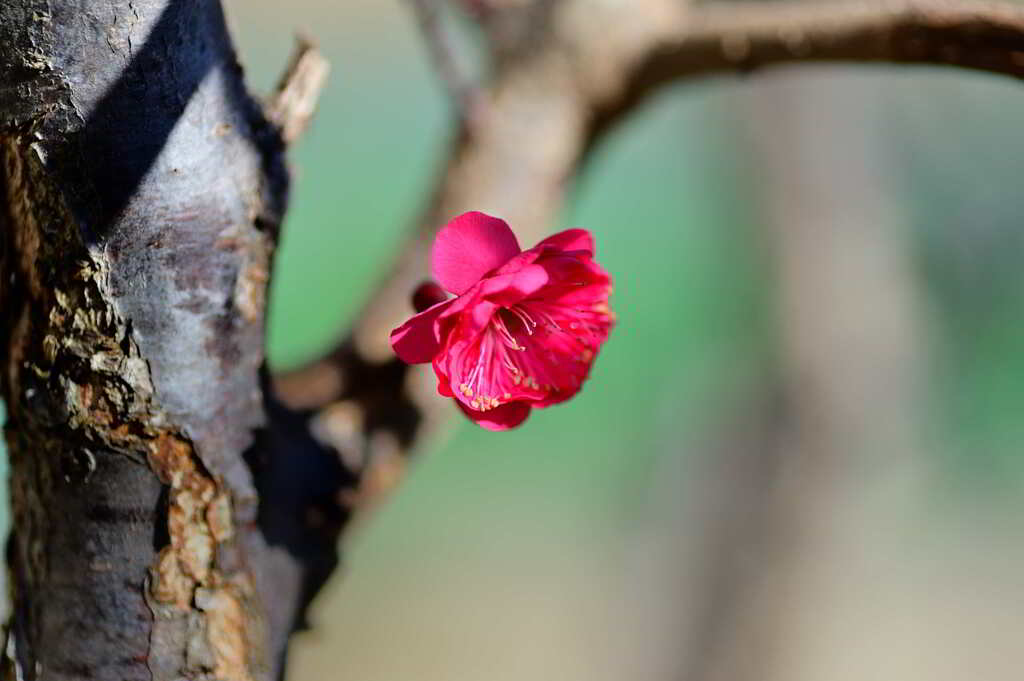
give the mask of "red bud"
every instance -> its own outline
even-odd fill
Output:
[[[418,286],[414,292],[412,298],[412,303],[414,308],[417,313],[422,312],[435,305],[447,299],[447,294],[437,283],[430,281],[425,281]]]

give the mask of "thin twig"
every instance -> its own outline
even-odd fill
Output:
[[[444,25],[441,9],[443,0],[408,0],[415,14],[435,70],[443,82],[457,114],[463,120],[470,118],[477,99],[478,88],[459,58],[450,34]]]

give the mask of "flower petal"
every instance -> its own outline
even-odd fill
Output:
[[[393,349],[400,359],[409,364],[431,362],[440,350],[440,339],[436,327],[436,322],[440,317],[456,299],[452,299],[436,305],[414,316],[390,333],[390,341]]]
[[[487,300],[502,306],[512,305],[542,289],[549,281],[548,271],[540,265],[529,265],[516,272],[485,279],[481,284],[480,295]]]
[[[456,404],[474,423],[488,430],[495,431],[501,431],[513,428],[521,424],[530,414],[530,406],[522,402],[512,402],[501,405],[485,412],[473,410],[456,400]]]
[[[515,235],[504,221],[480,212],[472,211],[456,217],[440,230],[434,242],[431,255],[431,264],[434,277],[450,292],[460,295],[471,287],[490,271],[501,266],[521,251]]]
[[[593,237],[589,231],[581,228],[573,228],[555,234],[539,242],[535,248],[539,248],[547,246],[554,247],[564,251],[586,251],[592,257],[595,252],[595,246]]]

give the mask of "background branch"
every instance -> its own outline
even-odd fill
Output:
[[[1024,74],[1024,9],[1010,2],[958,3],[941,0],[919,2],[751,3],[689,6],[674,0],[644,0],[643,6],[596,5],[582,0],[554,3],[536,1],[491,10],[488,21],[516,25],[542,11],[547,30],[536,32],[503,31],[493,74],[481,88],[481,111],[473,126],[460,125],[433,196],[392,269],[369,300],[358,320],[335,351],[308,366],[274,377],[281,400],[336,425],[319,429],[331,446],[372,468],[374,438],[384,443],[390,461],[443,421],[450,411],[420,367],[404,367],[392,356],[387,340],[389,332],[412,310],[408,299],[417,283],[428,277],[427,256],[434,231],[457,213],[475,208],[501,215],[517,230],[523,243],[536,239],[554,223],[582,161],[612,127],[662,86],[699,76],[752,70],[783,63],[832,61],[950,65],[1019,77]],[[396,464],[390,462],[386,479],[393,480]]]
[[[464,65],[460,60],[450,33],[444,24],[443,9],[446,0],[408,0],[415,15],[432,63],[446,90],[458,116],[464,118],[471,116],[477,89]]]
[[[408,297],[428,275],[428,254],[434,231],[454,215],[476,208],[507,218],[525,244],[536,240],[555,222],[582,162],[611,129],[662,86],[703,75],[739,73],[783,63],[836,61],[951,65],[1018,77],[1024,73],[1024,9],[1010,3],[958,4],[946,2],[790,3],[691,6],[671,0],[644,0],[642,7],[579,1],[541,2],[490,12],[487,20],[496,62],[487,81],[480,86],[480,106],[472,122],[461,120],[435,190],[389,276],[383,280],[338,348],[308,366],[273,377],[275,392],[299,429],[321,448],[343,462],[344,482],[335,495],[342,523],[332,529],[340,534],[353,510],[373,502],[400,480],[406,457],[454,413],[447,401],[438,398],[429,369],[405,366],[393,356],[387,342],[389,331],[413,311]],[[753,417],[775,435],[755,450],[746,452],[737,466],[752,465],[766,477],[741,483],[736,489],[754,489],[748,504],[740,504],[734,514],[757,514],[771,533],[788,533],[792,510],[777,508],[776,477],[789,459],[780,452],[795,435],[777,422],[778,414],[794,408],[790,385],[773,386],[766,392],[785,396],[785,405],[769,405],[770,413]],[[700,609],[712,622],[698,647],[728,648],[738,622],[747,620],[727,591],[736,588],[756,594],[749,572],[736,566],[731,541],[741,535],[734,521],[723,531],[730,536],[708,538],[721,554],[711,571],[722,578],[710,587],[711,599]],[[689,678],[705,679],[720,661],[694,656]],[[538,13],[545,17],[543,31],[510,30]],[[444,41],[428,29],[428,38],[444,48]]]
[[[596,94],[591,103],[596,113],[591,135],[599,138],[605,127],[617,121],[653,91],[667,84],[694,77],[732,73],[744,74],[770,66],[792,63],[836,62],[941,65],[990,72],[1018,78],[1024,77],[1024,9],[1012,2],[958,2],[946,0],[868,0],[861,2],[771,2],[714,3],[696,7],[672,25],[660,28],[628,67],[619,82]]]
[[[779,310],[778,369],[767,379],[772,398],[754,406],[755,418],[772,425],[772,431],[727,454],[711,481],[720,493],[708,501],[718,512],[706,512],[712,569],[689,589],[699,604],[687,629],[693,638],[685,656],[684,681],[808,679],[806,658],[821,636],[821,623],[844,604],[838,594],[866,588],[853,563],[893,540],[876,527],[878,507],[901,510],[886,522],[892,527],[911,515],[925,475],[921,405],[925,386],[925,336],[903,218],[893,202],[875,108],[857,103],[873,100],[875,85],[806,72],[772,74],[741,94],[753,166],[758,177],[767,252],[771,258]]]

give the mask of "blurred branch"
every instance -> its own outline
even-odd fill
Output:
[[[1024,8],[1014,2],[953,2],[946,0],[874,0],[866,2],[823,4],[798,2],[779,4],[751,3],[712,5],[693,13],[691,27],[674,43],[655,48],[664,56],[673,51],[672,60],[677,66],[672,77],[686,76],[705,71],[746,70],[789,61],[839,61],[938,64],[988,71],[1020,77],[1024,74]]]
[[[287,145],[294,142],[304,131],[312,119],[330,69],[329,63],[310,40],[300,36],[288,66],[279,81],[274,95],[268,103],[266,109],[266,117],[280,129],[282,138]]]
[[[865,550],[863,526],[873,521],[885,499],[879,480],[900,505],[915,503],[915,482],[923,479],[920,422],[916,410],[924,383],[923,332],[907,243],[884,169],[883,146],[877,131],[878,115],[857,102],[878,101],[877,86],[803,74],[780,74],[743,93],[754,169],[759,178],[768,249],[777,278],[779,368],[774,396],[759,407],[777,432],[750,444],[745,456],[720,472],[722,492],[714,502],[729,511],[733,524],[708,526],[714,568],[692,591],[705,601],[689,628],[698,638],[688,651],[682,681],[772,681],[798,678],[809,649],[822,650],[824,630],[839,606],[834,583],[873,590],[851,574],[851,557]]]
[[[613,126],[661,86],[687,78],[723,72],[745,72],[775,64],[805,61],[834,61],[945,64],[1016,76],[1024,76],[1024,9],[1012,3],[901,2],[732,4],[691,6],[679,0],[637,0],[631,3],[531,0],[496,9],[489,14],[487,30],[497,59],[488,78],[479,88],[471,126],[463,115],[434,191],[389,274],[381,282],[335,350],[304,367],[273,377],[276,393],[311,438],[340,457],[349,476],[338,496],[347,507],[369,502],[399,478],[402,457],[446,421],[452,410],[447,401],[437,399],[434,378],[422,367],[407,367],[395,358],[388,344],[388,332],[412,312],[409,295],[428,276],[428,252],[435,230],[456,214],[473,209],[500,215],[511,223],[524,244],[543,235],[557,216],[583,159]],[[436,66],[458,102],[467,88],[441,28],[434,0],[413,0]],[[518,30],[540,16],[545,17],[542,30]]]
[[[685,476],[675,475],[668,479],[675,481],[684,480],[685,490],[672,487],[654,491],[689,500],[683,516],[696,526],[686,530],[694,538],[685,547],[685,562],[695,567],[689,581],[683,578],[683,603],[668,606],[682,615],[683,645],[678,646],[681,668],[676,681],[709,681],[715,678],[723,657],[728,657],[739,614],[754,595],[762,564],[750,558],[764,548],[773,530],[773,494],[783,465],[784,437],[790,423],[787,403],[777,384],[767,377],[748,391],[746,398],[729,405],[725,422],[712,428],[710,439],[694,448],[699,454],[686,470]]]
[[[441,14],[443,4],[445,0],[408,0],[416,17],[434,67],[444,84],[458,116],[465,118],[471,116],[477,89],[471,78],[461,64],[450,35],[445,28]]]
[[[864,2],[750,2],[709,4],[692,9],[673,30],[664,30],[652,40],[642,58],[631,66],[620,89],[611,91],[611,95],[593,103],[597,109],[593,137],[631,110],[651,92],[668,83],[688,78],[732,72],[747,73],[773,65],[791,63],[836,62],[946,65],[1024,78],[1024,7],[1014,2],[957,2],[945,0],[872,0]]]
[[[692,7],[677,0],[643,0],[643,5],[595,4],[579,0],[557,4],[537,0],[524,6],[546,8],[549,26],[540,34],[520,36],[532,46],[528,54],[500,61],[479,93],[484,106],[472,128],[462,124],[433,196],[392,271],[371,298],[351,333],[330,356],[277,380],[284,396],[305,408],[323,407],[358,389],[344,375],[361,372],[346,365],[382,366],[393,359],[387,341],[388,333],[411,309],[407,299],[414,286],[427,276],[426,257],[433,231],[455,214],[474,208],[505,216],[526,241],[542,233],[556,215],[585,152],[594,147],[612,123],[627,115],[658,87],[685,78],[730,71],[743,72],[775,64],[802,61],[836,61],[946,64],[1024,77],[1024,8],[1009,2],[976,3],[914,2],[724,4]],[[416,0],[415,6],[443,73],[453,63],[431,0]],[[403,381],[406,372],[394,370],[387,374]]]

